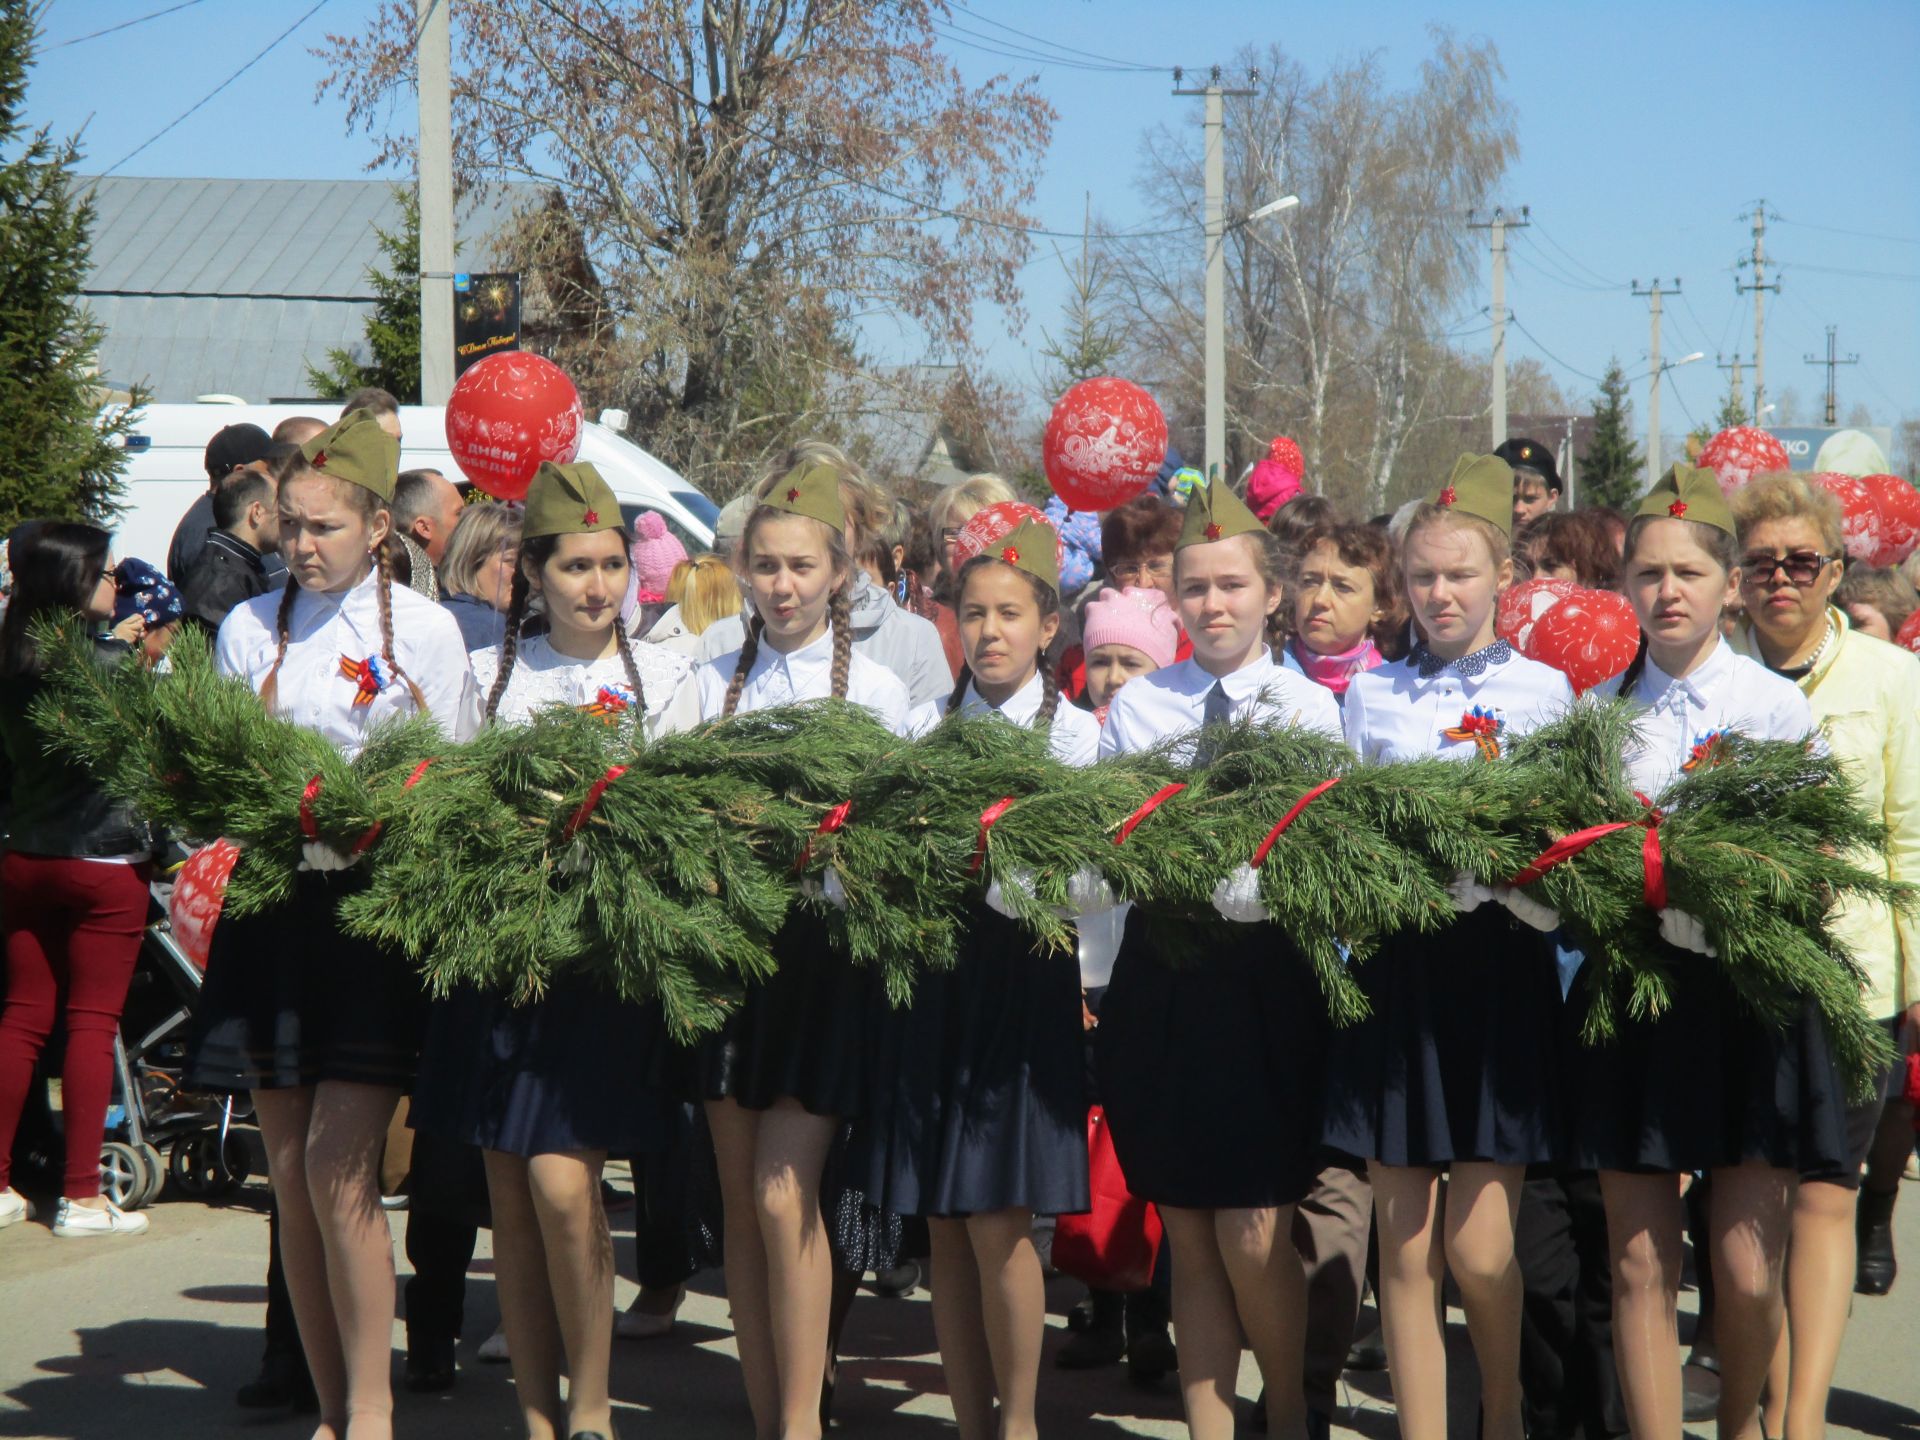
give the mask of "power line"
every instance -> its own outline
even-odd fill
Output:
[[[1549,245],[1577,269],[1599,282],[1602,287],[1614,290],[1620,290],[1628,287],[1601,274],[1581,261],[1557,241],[1551,233],[1544,230],[1536,219],[1532,227]]]
[[[958,0],[954,0],[954,8],[985,24],[1045,47],[1087,60],[1097,61],[1119,68],[1149,73],[1157,73],[1168,68],[1164,65],[1152,65],[1120,60],[1053,41],[1018,29],[980,13]]]
[[[174,13],[199,4],[203,0],[180,0],[180,3],[109,26],[93,32],[53,43],[44,47],[45,51],[57,50],[107,36]]]
[[[1675,374],[1676,367],[1665,367],[1663,372],[1676,400],[1680,405],[1689,423],[1690,428],[1698,428],[1698,423],[1693,415],[1678,386]]]
[[[199,100],[126,155],[102,172],[103,177],[114,173],[206,105],[262,60],[327,4],[329,0],[318,0],[315,4],[251,58]]]
[[[1824,266],[1799,262],[1783,262],[1790,268],[1800,271],[1855,278],[1901,282],[1920,282],[1920,273],[1875,271]]]
[[[1517,318],[1513,313],[1509,312],[1508,319],[1533,345],[1544,357],[1565,371],[1595,383],[1601,383],[1602,377],[1584,372],[1562,360],[1541,343]]]
[[[1610,292],[1623,287],[1592,284],[1575,278],[1563,268],[1549,268],[1547,262],[1549,257],[1537,250],[1531,253],[1531,258],[1523,263],[1518,252],[1510,252],[1510,258],[1516,263],[1549,281],[1568,289],[1592,293]]]
[[[1894,235],[1876,232],[1869,232],[1791,220],[1776,216],[1776,221],[1789,224],[1801,228],[1848,236],[1909,245],[1920,245],[1920,238]]]
[[[979,51],[1044,67],[1066,68],[1090,72],[1139,73],[1146,68],[1129,63],[1104,63],[1072,59],[1009,41],[1005,41],[984,32],[969,29],[952,21],[940,22],[932,22],[934,30],[949,42]],[[1153,67],[1162,72],[1171,67]]]

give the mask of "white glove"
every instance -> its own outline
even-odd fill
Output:
[[[302,860],[297,868],[304,871],[321,872],[343,871],[357,863],[359,857],[344,854],[325,842],[308,841],[302,844]]]
[[[1676,947],[1709,957],[1717,957],[1717,950],[1709,940],[1703,923],[1695,916],[1674,908],[1660,910],[1660,934],[1669,943]]]
[[[984,897],[986,906],[1009,920],[1017,918],[1016,913],[1007,899],[1000,882],[997,878],[989,884]],[[1020,871],[1009,876],[1010,884],[1032,896],[1035,877],[1031,872]]]
[[[591,867],[590,855],[583,841],[576,837],[555,863],[555,873],[568,876],[576,876],[584,873]]]
[[[1489,901],[1494,900],[1497,892],[1491,887],[1481,884],[1469,872],[1458,872],[1446,888],[1456,911],[1462,914],[1470,913]]]
[[[1558,911],[1528,895],[1522,888],[1514,886],[1499,886],[1494,897],[1523,923],[1543,933],[1560,929],[1561,919]]]
[[[1086,867],[1076,872],[1069,882],[1068,889],[1069,902],[1073,911],[1080,914],[1095,913],[1113,909],[1119,902],[1103,874],[1092,867]]]
[[[1227,920],[1239,923],[1264,923],[1272,918],[1258,896],[1258,874],[1250,865],[1243,863],[1216,885],[1212,895],[1212,903],[1219,914]]]
[[[823,896],[832,907],[845,911],[847,907],[847,896],[842,879],[834,867],[828,865],[820,881],[810,876],[803,877],[800,886],[802,894],[810,898]]]

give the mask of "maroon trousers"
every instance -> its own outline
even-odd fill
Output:
[[[9,1184],[12,1145],[37,1062],[61,1012],[67,1034],[61,1093],[66,1165],[62,1193],[72,1199],[90,1198],[99,1194],[99,1164],[105,1117],[113,1087],[113,1043],[133,972],[148,909],[150,866],[8,853],[0,857],[0,936],[4,937],[6,976],[5,1007],[0,1012],[0,1188]]]

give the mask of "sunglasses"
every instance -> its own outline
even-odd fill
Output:
[[[1749,554],[1742,559],[1742,572],[1749,581],[1762,584],[1770,583],[1777,574],[1784,574],[1789,583],[1797,586],[1812,583],[1827,565],[1837,562],[1843,557],[1807,550],[1799,550],[1780,556],[1761,554]]]

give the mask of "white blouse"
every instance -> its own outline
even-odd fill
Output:
[[[1640,711],[1635,723],[1635,742],[1626,759],[1634,787],[1654,799],[1681,775],[1698,748],[1724,731],[1759,740],[1799,740],[1815,731],[1815,721],[1807,698],[1796,684],[1735,651],[1722,639],[1709,657],[1686,677],[1671,677],[1649,658],[1627,697]],[[1619,693],[1621,677],[1615,677],[1596,689],[1596,694],[1609,699]]]
[[[385,662],[376,664],[368,685],[377,687],[362,705],[355,703],[364,693],[361,682],[343,671],[381,656],[377,569],[352,588],[334,595],[301,590],[295,598],[289,624],[289,643],[276,680],[277,714],[319,733],[350,758],[358,754],[375,723],[416,711],[412,691],[400,677],[379,676]],[[442,731],[456,742],[469,738],[479,727],[480,699],[457,622],[449,611],[404,586],[390,586],[395,659],[422,692],[428,712]],[[214,652],[219,673],[243,677],[258,692],[273,667],[278,646],[276,620],[283,593],[277,588],[234,607],[220,627]]]
[[[744,685],[735,711],[742,713],[830,697],[834,634],[830,626],[817,640],[795,651],[782,653],[762,639]],[[873,711],[896,735],[909,734],[910,699],[904,682],[892,671],[855,651],[851,653],[846,698]],[[701,720],[720,719],[740,654],[738,648],[702,665],[696,675]]]
[[[1092,764],[1096,757],[1102,728],[1091,713],[1079,709],[1063,698],[1058,701],[1049,729],[1049,748],[1054,757],[1065,764],[1079,766]],[[997,708],[981,697],[975,685],[971,682],[959,708],[960,713],[968,716],[997,715],[1015,724],[1030,728],[1034,725],[1044,699],[1044,684],[1037,673],[1022,688]]]
[[[632,700],[626,668],[619,654],[589,662],[560,654],[545,635],[521,639],[515,661],[494,715],[499,723],[524,724],[540,711],[552,708],[583,708],[600,703],[602,690],[630,706]],[[645,698],[647,736],[652,737],[689,730],[700,724],[698,689],[689,682],[694,667],[687,657],[655,646],[634,644],[631,651]],[[482,706],[496,679],[500,660],[500,647],[487,647],[470,654]]]
[[[1519,655],[1502,643],[1461,659],[1422,679],[1413,656],[1353,676],[1343,710],[1346,736],[1360,757],[1388,763],[1432,756],[1466,761],[1484,753],[1476,736],[1485,736],[1498,747],[1504,738],[1521,736],[1560,716],[1575,700],[1570,684],[1562,671]]]
[[[1208,693],[1219,682],[1229,702],[1232,719],[1307,726],[1337,739],[1341,736],[1340,708],[1330,691],[1278,663],[1270,650],[1264,650],[1258,659],[1223,677],[1214,677],[1191,658],[1129,680],[1112,699],[1099,741],[1100,756],[1136,753],[1150,749],[1169,738],[1197,731],[1203,724]]]

